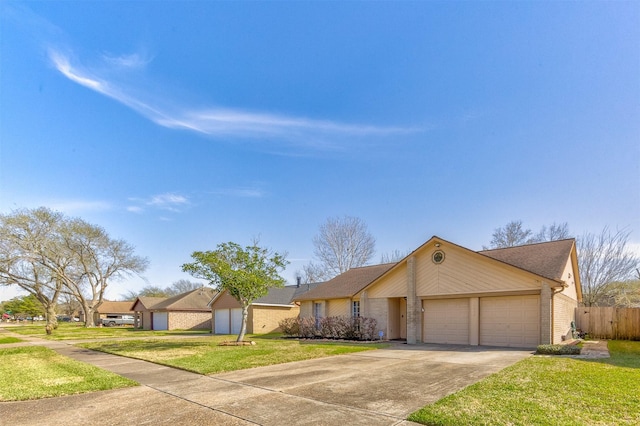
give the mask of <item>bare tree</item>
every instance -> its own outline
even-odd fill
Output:
[[[530,229],[523,229],[522,221],[511,221],[504,226],[495,229],[490,244],[490,248],[503,248],[517,246],[534,242],[533,234]]]
[[[55,272],[56,269],[65,269],[69,263],[57,253],[56,246],[56,239],[51,237],[57,234],[64,221],[64,217],[60,214],[45,208],[40,208],[33,210],[19,210],[7,215],[0,215],[0,285],[15,285],[33,295],[42,305],[45,311],[47,335],[51,333],[57,326],[56,310],[57,302],[62,290],[63,284]]]
[[[204,287],[204,284],[185,279],[181,279],[176,281],[170,286],[162,288],[160,286],[148,285],[144,287],[139,291],[130,290],[126,293],[120,296],[125,300],[134,300],[138,297],[169,297],[184,293]]]
[[[366,225],[360,218],[345,216],[343,217],[328,218],[325,223],[320,226],[318,235],[314,236],[313,243],[315,248],[314,253],[319,263],[311,263],[303,268],[308,282],[323,281],[329,279],[354,267],[364,266],[372,257],[375,251],[375,239],[369,232]]]
[[[552,241],[571,238],[568,225],[566,222],[558,224],[554,223],[548,227],[546,225],[542,227],[540,231],[534,235],[531,229],[525,229],[521,220],[508,222],[504,227],[495,228],[490,244],[490,248],[494,249],[511,247],[540,242]],[[485,245],[483,249],[489,249]]]
[[[543,225],[542,229],[538,233],[534,238],[536,242],[554,241],[571,238],[571,236],[567,222],[559,224],[554,223],[548,227]]]
[[[403,252],[397,249],[389,253],[383,253],[381,256],[380,262],[381,264],[388,263],[396,263],[405,258],[409,253],[407,252]]]
[[[76,218],[67,221],[61,236],[60,250],[71,262],[70,268],[56,270],[65,287],[65,291],[73,295],[83,308],[86,328],[95,326],[95,312],[102,303],[104,298],[104,293],[110,281],[120,279],[135,273],[142,273],[148,265],[148,259],[134,255],[134,247],[123,240],[112,239],[103,228]]]
[[[164,289],[171,295],[176,295],[188,292],[189,291],[195,290],[203,287],[203,284],[185,279],[180,279],[180,280],[173,282],[171,286]]]
[[[598,234],[586,233],[578,239],[578,259],[583,295],[583,303],[587,306],[594,306],[605,303],[615,297],[616,290],[621,289],[614,283],[620,283],[630,280],[633,276],[640,263],[638,256],[626,249],[631,231],[627,229],[617,230],[614,234],[606,227]]]

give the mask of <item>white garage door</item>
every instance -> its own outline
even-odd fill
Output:
[[[487,297],[480,299],[480,345],[514,347],[522,347],[533,348],[539,344],[539,311],[539,295],[529,295],[527,296]]]
[[[459,344],[469,344],[469,299],[461,299],[423,300],[424,316],[424,331],[423,342],[428,343]]]
[[[168,330],[168,313],[166,312],[153,312],[153,330]]]
[[[242,311],[241,307],[236,309],[231,309],[231,334],[239,334],[241,327],[242,315]]]
[[[230,334],[230,320],[229,309],[216,309],[215,312],[215,331],[214,329],[215,334]]]

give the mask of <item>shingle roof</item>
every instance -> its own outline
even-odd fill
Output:
[[[164,301],[168,299],[169,298],[163,297],[140,296],[140,297],[136,298],[138,299],[133,303],[132,308],[135,304],[137,300],[138,301],[142,304],[145,309],[150,310],[155,308],[155,306]]]
[[[269,294],[257,299],[252,303],[257,304],[289,305],[293,303],[293,299],[298,296],[305,293],[311,289],[317,287],[320,283],[312,283],[310,284],[301,284],[299,287],[296,285],[277,288],[276,287],[269,289]]]
[[[209,302],[215,294],[214,290],[204,287],[174,296],[163,300],[153,306],[152,309],[157,310],[184,311],[210,311],[210,307],[207,306]]]
[[[294,301],[328,299],[352,297],[376,279],[393,267],[397,263],[388,263],[384,264],[353,268],[322,284],[301,295],[294,297]]]
[[[571,251],[575,243],[574,239],[561,240],[532,244],[514,247],[499,249],[479,251],[478,253],[547,278],[555,280],[561,280],[567,261],[571,255]]]
[[[97,312],[101,314],[126,314],[133,313],[132,309],[132,302],[128,301],[103,301],[101,305],[98,307]]]

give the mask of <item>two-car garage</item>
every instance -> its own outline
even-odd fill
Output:
[[[455,344],[477,344],[489,346],[518,347],[535,347],[540,342],[540,310],[539,295],[520,295],[518,296],[499,296],[472,298],[439,299],[423,300],[423,342],[428,343]]]
[[[242,318],[242,308],[235,308],[231,309],[214,309],[214,330],[215,334],[239,334],[241,328]]]

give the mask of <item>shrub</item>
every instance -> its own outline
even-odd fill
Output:
[[[574,345],[561,345],[556,344],[552,345],[539,345],[537,348],[536,354],[555,355],[580,355],[581,350],[578,346]]]
[[[300,329],[298,318],[285,318],[279,322],[279,326],[282,332],[286,336],[293,337],[299,335]]]
[[[376,319],[360,317],[354,318],[346,316],[336,316],[332,317],[322,317],[318,322],[318,327],[316,327],[316,319],[312,317],[296,318],[288,318],[280,321],[279,325],[284,335],[291,337],[312,338],[319,336],[323,338],[332,339],[359,340],[373,340],[377,338],[376,329],[377,324]]]
[[[317,333],[316,326],[316,322],[314,317],[306,317],[304,318],[299,318],[299,337],[304,338],[314,338]]]

